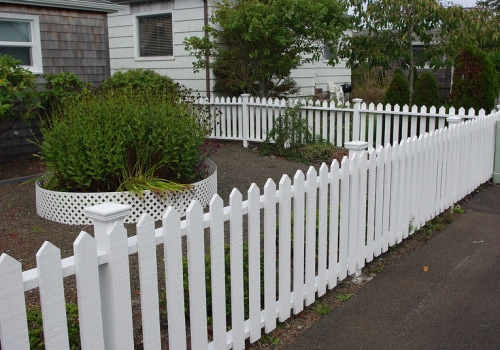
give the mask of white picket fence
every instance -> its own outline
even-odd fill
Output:
[[[500,115],[495,113],[406,140],[397,145],[357,152],[330,166],[323,164],[318,173],[312,166],[305,175],[299,170],[292,179],[284,175],[278,185],[268,179],[262,192],[255,184],[249,188],[246,200],[236,188],[231,193],[228,206],[224,207],[222,199],[214,195],[206,214],[197,202],[191,202],[185,220],[171,207],[163,217],[161,228],[156,229],[151,218],[144,214],[137,225],[137,235],[129,238],[122,222],[131,208],[117,204],[102,204],[85,210],[94,223],[94,238],[82,231],[74,243],[74,256],[61,260],[60,250],[46,241],[37,253],[37,268],[22,272],[21,263],[6,254],[0,256],[0,337],[2,350],[27,349],[29,345],[24,291],[39,288],[46,349],[67,349],[69,345],[66,322],[63,278],[75,275],[77,285],[81,343],[84,349],[132,349],[134,344],[129,269],[129,255],[138,253],[143,341],[144,349],[160,349],[161,337],[156,246],[162,244],[165,270],[169,349],[244,349],[246,341],[255,342],[293,314],[297,314],[348,276],[359,273],[367,263],[399,242],[489,179],[493,171],[495,123]],[[211,310],[207,309],[205,277],[205,251],[210,253]],[[189,294],[185,296],[183,286],[183,240],[187,246]],[[230,269],[225,271],[225,246],[228,240],[230,244]],[[248,247],[248,276],[244,276],[244,246]],[[230,296],[226,294],[226,274],[230,274]],[[189,298],[189,314],[185,316],[184,297]],[[231,318],[226,318],[226,304],[231,308]],[[209,235],[209,250],[205,245],[205,234]],[[245,298],[245,283],[250,291]],[[209,332],[209,312],[212,324]]]
[[[370,148],[398,143],[408,137],[417,136],[447,126],[447,117],[459,117],[465,120],[485,115],[485,111],[481,110],[477,112],[473,109],[468,110],[442,107],[438,109],[434,107],[400,106],[366,104],[360,99],[354,99],[352,104],[344,105],[331,101],[294,100],[255,98],[245,94],[239,97],[225,98],[200,99],[198,103],[207,105],[215,117],[211,137],[218,139],[243,141],[244,148],[248,146],[248,142],[263,142],[271,129],[276,118],[283,115],[288,106],[301,105],[300,117],[305,118],[312,133],[340,147],[346,143],[355,140],[367,141]]]

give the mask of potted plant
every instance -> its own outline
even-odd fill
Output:
[[[207,159],[207,136],[211,131],[212,120],[210,115],[189,101],[189,94],[170,80],[151,71],[134,70],[126,73],[118,73],[100,87],[97,91],[85,90],[70,99],[66,99],[53,109],[52,115],[42,127],[43,139],[39,156],[47,166],[49,172],[37,181],[37,211],[40,216],[54,221],[72,224],[83,224],[91,222],[83,215],[83,208],[103,202],[116,202],[132,205],[132,212],[127,221],[136,222],[142,212],[147,212],[159,220],[167,206],[172,205],[183,213],[191,200],[196,199],[206,205],[216,191],[216,165]]]

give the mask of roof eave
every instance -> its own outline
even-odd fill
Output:
[[[61,8],[79,10],[93,11],[100,12],[107,12],[105,13],[115,12],[123,9],[125,6],[120,5],[112,3],[103,3],[87,1],[63,0],[3,0],[0,2],[22,5],[49,7]]]

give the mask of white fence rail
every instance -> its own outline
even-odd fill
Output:
[[[224,207],[221,197],[214,196],[206,214],[197,202],[191,202],[185,219],[181,220],[176,210],[169,208],[163,217],[161,228],[155,229],[153,219],[144,215],[137,225],[137,235],[129,238],[122,223],[130,208],[117,204],[105,204],[85,209],[94,224],[95,238],[82,231],[74,243],[74,256],[61,260],[59,249],[46,241],[37,254],[37,268],[22,272],[20,263],[6,254],[0,256],[0,337],[2,350],[29,348],[24,292],[37,287],[40,293],[46,349],[64,349],[69,347],[66,322],[63,277],[76,275],[81,341],[82,347],[89,349],[132,349],[134,344],[129,269],[129,255],[138,253],[143,341],[144,349],[160,349],[161,332],[168,332],[169,349],[243,349],[247,340],[254,342],[281,322],[298,313],[346,277],[357,273],[371,260],[402,240],[491,177],[494,157],[494,125],[500,114],[496,113],[416,137],[408,138],[397,145],[360,152],[329,167],[324,163],[318,171],[311,167],[305,176],[300,170],[292,179],[284,175],[278,185],[268,179],[263,191],[253,184],[248,191],[246,200],[236,188],[230,195],[229,206]],[[159,320],[159,293],[156,245],[163,247],[168,328],[162,331]],[[207,305],[205,255],[208,250],[210,255],[211,309]],[[183,240],[186,244],[188,294],[184,295]],[[226,274],[230,274],[230,295],[226,294]],[[230,269],[225,271],[225,257],[229,253]],[[205,247],[205,234],[209,235],[210,248]],[[189,305],[189,314],[185,315],[185,297]],[[225,242],[230,242],[230,251],[225,250]],[[209,333],[209,314],[212,324]]]
[[[243,95],[237,98],[226,98],[200,99],[199,103],[207,105],[215,116],[214,125],[211,137],[226,140],[241,140],[246,148],[249,141],[258,142],[263,142],[271,129],[276,118],[283,115],[288,106],[301,105],[300,116],[306,120],[312,133],[337,146],[342,146],[347,142],[355,140],[368,141],[370,149],[391,144],[396,144],[407,137],[418,136],[446,126],[448,117],[461,117],[463,120],[485,115],[485,111],[481,110],[476,113],[473,109],[466,111],[461,107],[458,111],[454,108],[417,107],[365,104],[359,99],[354,99],[352,105],[344,105],[326,101],[270,99],[255,98],[248,95]]]

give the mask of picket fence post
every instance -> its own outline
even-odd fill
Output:
[[[107,252],[107,263],[99,265],[99,280],[101,292],[101,307],[102,311],[104,340],[106,349],[133,349],[134,345],[133,338],[133,330],[130,285],[127,232],[124,226],[124,220],[131,210],[131,206],[112,203],[104,203],[91,207],[85,208],[84,213],[93,221],[95,237],[98,251]]]
[[[360,118],[360,112],[359,112],[361,104],[363,100],[359,98],[355,98],[357,99],[353,99],[354,106],[353,107],[353,134],[351,140],[360,140],[360,127],[361,123]]]
[[[243,145],[244,148],[248,148],[249,129],[250,125],[249,110],[248,106],[250,94],[243,94],[241,95],[242,103],[242,117]]]
[[[345,143],[344,147],[349,150],[349,158],[353,158],[355,154],[359,157],[363,157],[366,153],[366,151],[369,145],[369,143],[364,141],[352,141]]]

